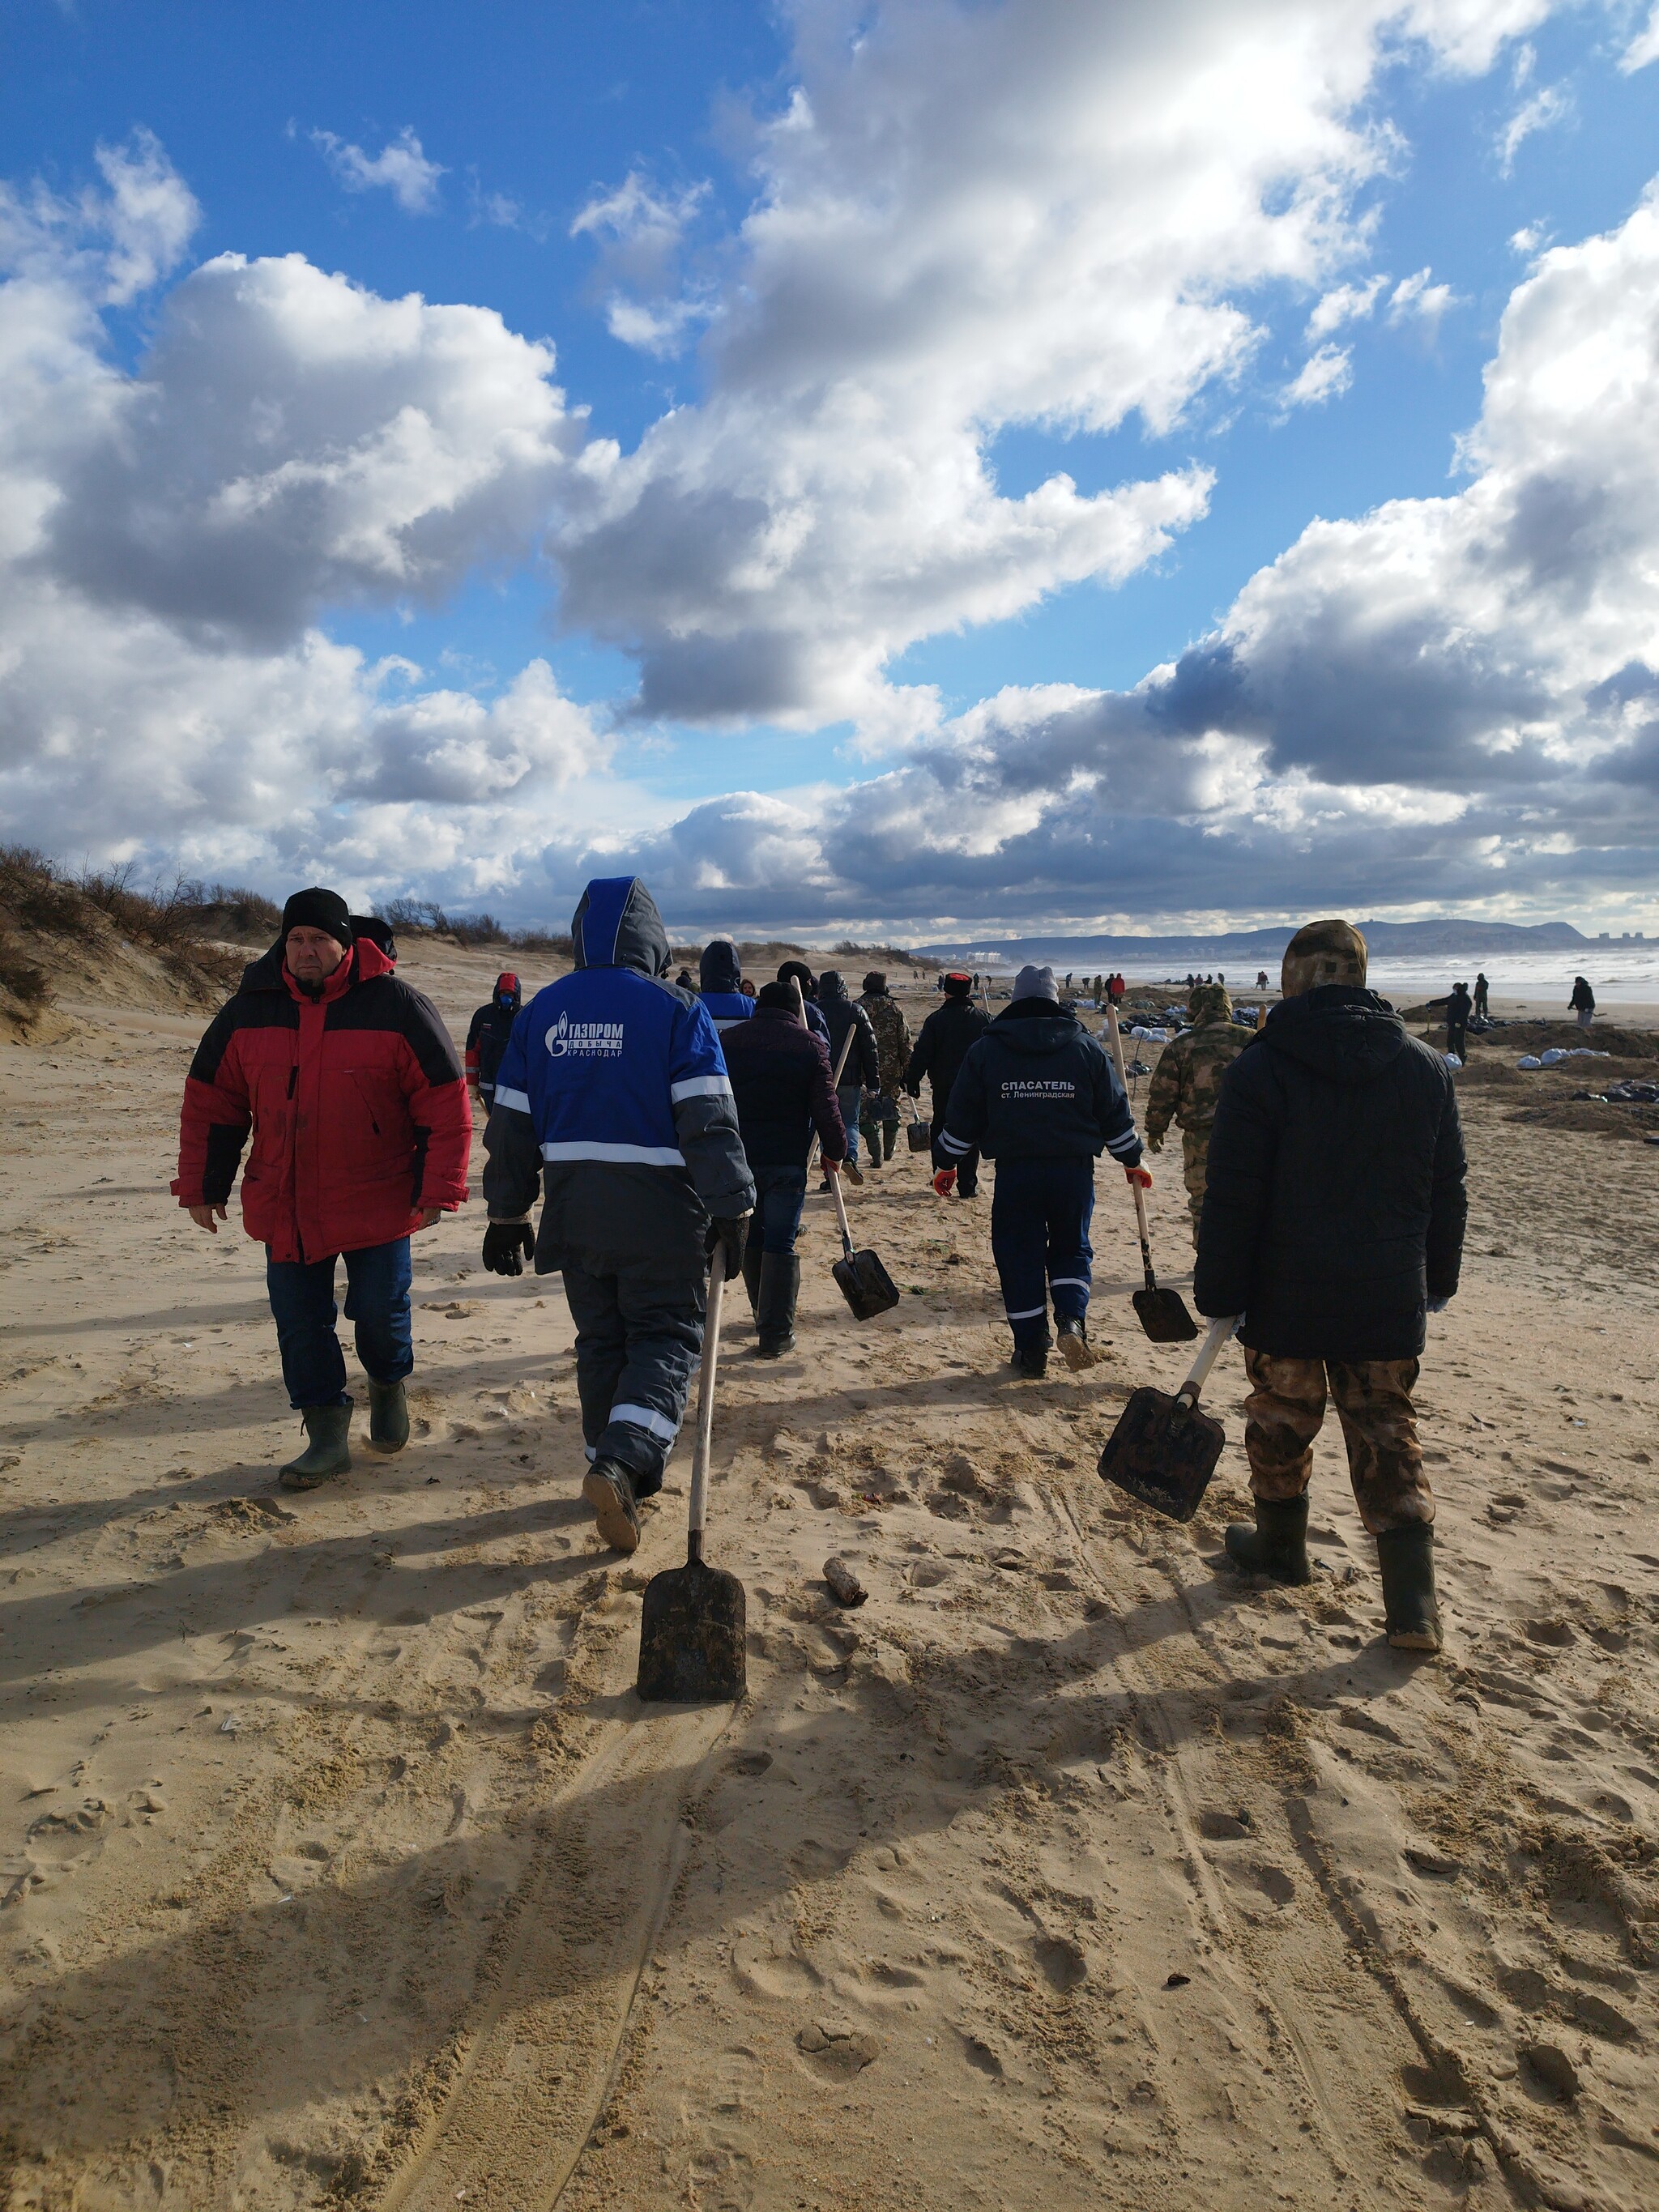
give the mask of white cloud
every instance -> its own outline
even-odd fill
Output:
[[[1327,343],[1308,358],[1294,380],[1285,386],[1279,397],[1286,408],[1321,404],[1348,390],[1352,381],[1352,355],[1346,349]]]
[[[1565,88],[1559,85],[1542,88],[1521,105],[1507,121],[1496,143],[1501,173],[1507,178],[1512,173],[1516,153],[1528,137],[1565,122],[1573,113],[1572,98]]]
[[[1306,337],[1310,342],[1328,337],[1347,322],[1367,319],[1372,313],[1378,296],[1387,283],[1387,277],[1378,274],[1361,284],[1345,284],[1326,292],[1316,305],[1306,326]]]
[[[1456,301],[1449,284],[1431,284],[1431,270],[1426,267],[1397,283],[1389,299],[1388,320],[1395,325],[1414,320],[1432,328],[1437,327],[1441,318]]]
[[[310,133],[313,143],[322,150],[344,188],[351,192],[387,188],[404,213],[417,215],[434,212],[439,204],[439,180],[447,172],[443,167],[428,159],[412,127],[407,126],[372,158],[361,147],[320,129]]]
[[[1632,73],[1659,59],[1659,5],[1652,10],[1644,27],[1632,40],[1620,57],[1620,67],[1626,73]]]

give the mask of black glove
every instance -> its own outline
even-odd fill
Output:
[[[726,1280],[737,1277],[741,1272],[750,1216],[745,1214],[736,1217],[717,1217],[711,1219],[705,1240],[705,1250],[712,1264],[717,1249],[724,1255],[722,1274]]]
[[[483,1247],[483,1263],[488,1270],[504,1276],[518,1276],[523,1273],[525,1260],[533,1257],[536,1236],[528,1220],[511,1222],[491,1221],[487,1227]]]

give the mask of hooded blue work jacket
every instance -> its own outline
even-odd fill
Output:
[[[526,1218],[540,1182],[545,1196],[534,1260],[538,1273],[574,1267],[608,1275],[624,1268],[672,1282],[702,1277],[708,1218],[740,1215],[753,1207],[754,1187],[739,1137],[731,1086],[714,1023],[698,1000],[664,980],[671,962],[668,938],[651,895],[635,877],[593,879],[586,889],[572,924],[576,970],[541,991],[516,1019],[496,1079],[483,1187],[492,1219]]]

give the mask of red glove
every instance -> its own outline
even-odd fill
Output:
[[[933,1186],[937,1194],[942,1197],[949,1197],[953,1191],[957,1171],[951,1168],[945,1168],[939,1170],[933,1177]]]
[[[1151,1171],[1142,1165],[1127,1166],[1124,1170],[1127,1181],[1132,1184],[1139,1184],[1143,1190],[1150,1190],[1152,1187],[1153,1179]]]

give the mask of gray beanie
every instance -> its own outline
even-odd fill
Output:
[[[1013,997],[1016,1001],[1030,998],[1045,998],[1058,1004],[1059,994],[1052,967],[1027,964],[1019,970],[1015,980]]]

